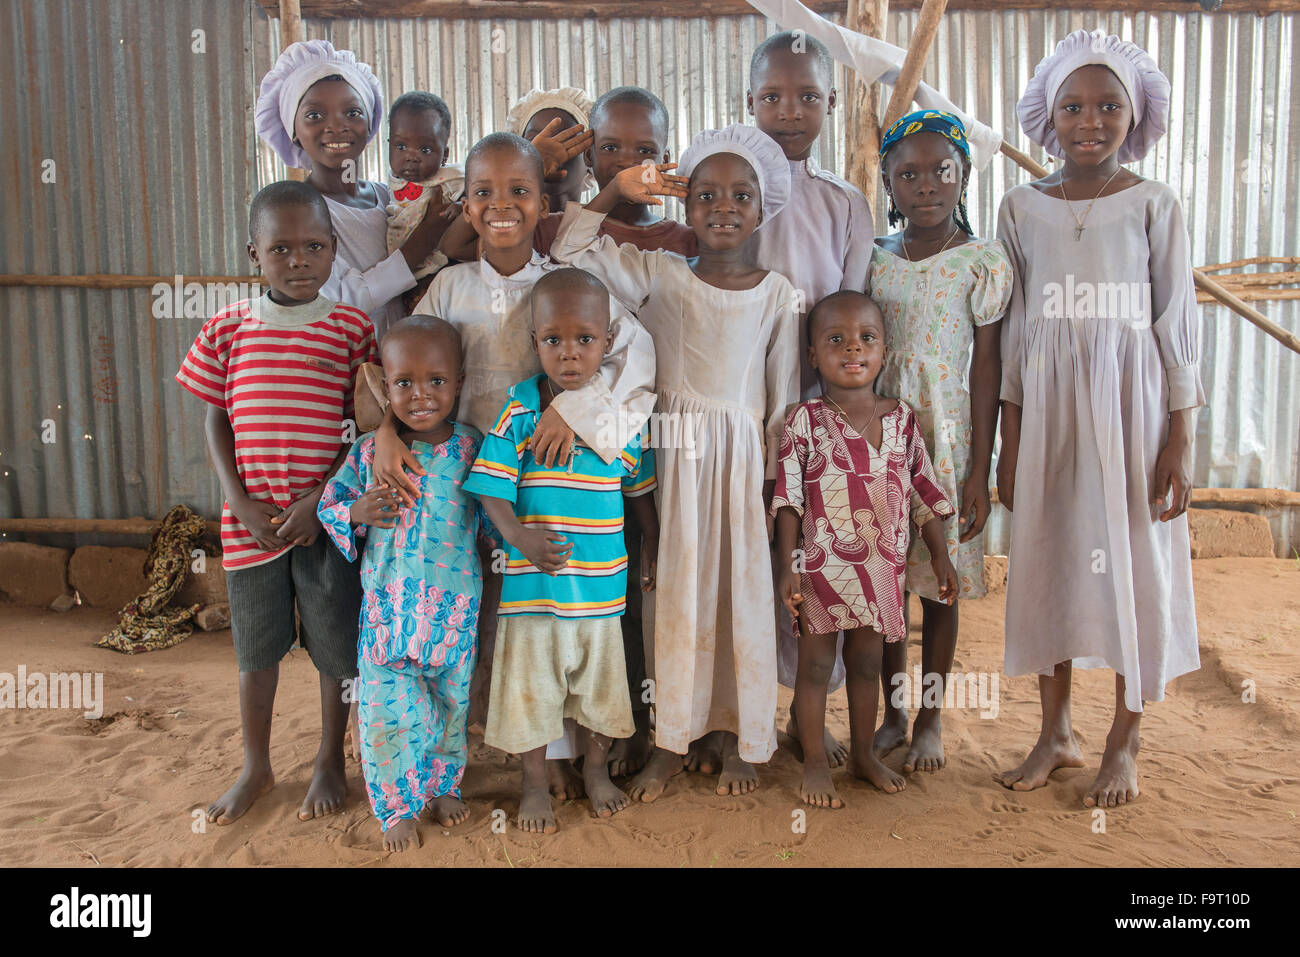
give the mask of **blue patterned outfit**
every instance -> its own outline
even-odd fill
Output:
[[[356,559],[358,539],[364,541],[361,574],[364,596],[360,620],[357,693],[361,727],[363,770],[371,805],[385,832],[402,819],[415,819],[431,799],[449,794],[458,797],[465,764],[469,686],[477,651],[476,639],[482,583],[476,537],[495,535],[476,500],[461,489],[482,441],[478,431],[456,423],[451,438],[436,446],[416,441],[410,447],[427,474],[418,480],[421,494],[414,508],[401,508],[396,526],[389,529],[350,525],[350,506],[373,484],[374,435],[359,439],[323,494],[317,512],[326,534],[350,561]]]

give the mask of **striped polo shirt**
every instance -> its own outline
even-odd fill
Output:
[[[655,489],[653,454],[638,436],[608,465],[579,439],[569,465],[547,469],[536,462],[528,445],[538,423],[543,374],[516,384],[509,391],[509,399],[484,441],[463,488],[472,494],[511,501],[521,526],[556,530],[574,545],[567,566],[554,577],[540,571],[508,542],[499,615],[551,615],[562,618],[593,618],[622,616],[625,606],[627,557],[623,534],[623,496],[643,495]]]
[[[233,303],[205,322],[175,378],[199,398],[226,411],[234,433],[235,463],[244,489],[252,499],[284,508],[322,482],[344,443],[344,420],[351,417],[355,372],[364,361],[376,361],[372,323],[362,311],[322,297],[298,307],[281,306],[264,297]],[[291,545],[274,551],[262,550],[224,502],[221,529],[224,569],[233,570],[264,564],[282,555]]]

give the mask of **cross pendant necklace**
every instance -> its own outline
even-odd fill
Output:
[[[1061,179],[1061,184],[1062,197],[1066,203],[1068,212],[1075,221],[1074,238],[1076,242],[1081,241],[1086,221],[1096,201],[1111,183],[1122,167],[1117,166],[1115,171],[1089,203],[1082,218],[1076,216],[1066,194],[1064,175]]]

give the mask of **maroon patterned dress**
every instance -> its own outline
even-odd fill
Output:
[[[910,534],[909,521],[919,527],[935,516],[947,518],[956,512],[939,485],[913,410],[903,402],[882,417],[881,448],[875,449],[820,398],[799,404],[788,416],[779,453],[780,462],[771,512],[790,506],[801,516],[801,612],[811,633],[821,635],[861,627],[873,628],[891,642],[905,637],[903,590]]]

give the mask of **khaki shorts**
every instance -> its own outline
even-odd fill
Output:
[[[615,738],[630,737],[634,731],[627,681],[620,617],[581,619],[561,619],[550,616],[523,615],[498,617],[485,742],[508,753],[522,754],[548,744],[564,735],[564,718],[571,718],[584,728]]]

